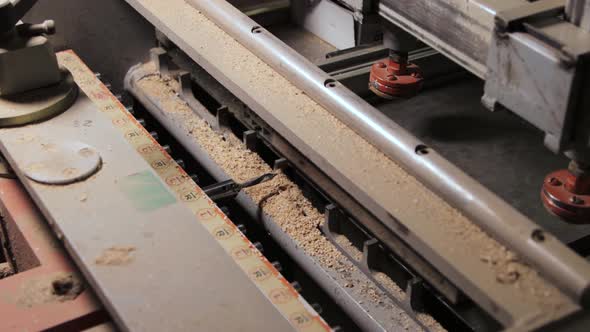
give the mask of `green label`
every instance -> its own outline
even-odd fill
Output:
[[[156,176],[151,171],[147,170],[142,172],[130,175],[119,182],[119,188],[127,197],[136,209],[143,212],[150,212],[172,204],[176,202],[175,197],[170,193]]]

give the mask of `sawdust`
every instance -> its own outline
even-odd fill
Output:
[[[420,313],[418,315],[417,313],[417,318],[422,324],[428,328],[430,332],[446,332],[447,330],[440,325],[432,316],[426,314]]]
[[[291,237],[306,254],[314,258],[323,268],[337,272],[342,276],[350,275],[356,268],[320,231],[320,226],[324,221],[324,214],[320,213],[304,195],[302,191],[279,170],[277,176],[272,180],[244,190],[282,230]],[[139,81],[138,86],[153,98],[158,100],[160,109],[165,112],[165,116],[190,135],[208,154],[212,160],[223,168],[226,173],[239,183],[273,171],[262,159],[259,155],[247,149],[243,143],[234,135],[230,133],[221,134],[213,130],[205,121],[200,118],[181,100],[177,96],[176,90],[178,86],[175,80],[157,75],[149,75]],[[368,297],[373,304],[381,306],[390,305],[390,312],[394,312],[393,306],[386,300],[386,296],[372,283],[347,278],[344,284],[345,288],[360,288],[362,295]],[[402,312],[391,319],[409,329],[416,326],[411,318]]]
[[[118,266],[127,265],[131,263],[134,259],[132,254],[137,248],[130,246],[113,246],[103,251],[103,252],[95,261],[95,265],[112,266]]]
[[[355,260],[359,263],[361,261],[363,257],[363,253],[356,247],[344,236],[336,236],[335,240],[337,244]]]
[[[385,274],[381,272],[374,272],[373,276],[388,292],[401,302],[406,299],[406,294],[390,277]]]
[[[28,307],[48,303],[72,301],[78,297],[85,289],[82,279],[77,274],[69,272],[62,272],[55,274],[27,280],[20,288],[16,301],[20,305]]]
[[[11,276],[13,273],[13,271],[9,263],[0,263],[0,279],[2,279]]]

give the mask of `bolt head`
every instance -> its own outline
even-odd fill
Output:
[[[44,29],[45,29],[44,33],[48,35],[52,35],[56,33],[56,25],[54,20],[47,20],[43,22]]]

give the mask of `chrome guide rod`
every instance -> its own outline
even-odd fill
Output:
[[[590,304],[590,264],[550,234],[543,231],[537,225],[434,151],[428,148],[427,154],[417,154],[426,148],[422,142],[342,85],[335,82],[328,75],[224,0],[186,0],[194,7],[199,10],[234,38],[338,118],[393,160],[399,163],[412,174],[498,240],[509,247],[538,269],[540,273],[552,281],[567,294],[585,306]]]

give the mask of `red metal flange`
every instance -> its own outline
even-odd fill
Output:
[[[559,170],[548,175],[545,179],[541,192],[541,197],[544,204],[548,211],[568,222],[579,224],[586,224],[590,223],[590,174],[575,174],[568,170]]]
[[[388,99],[412,97],[418,93],[422,87],[423,83],[423,76],[419,66],[407,62],[407,56],[394,55],[392,54],[389,58],[381,60],[372,66],[370,74],[369,89],[379,96]]]

